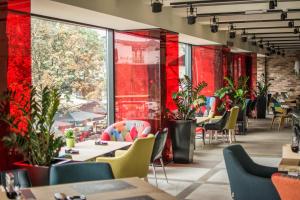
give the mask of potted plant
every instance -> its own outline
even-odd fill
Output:
[[[257,118],[266,118],[267,101],[267,97],[268,89],[269,88],[271,84],[265,84],[265,76],[266,75],[262,74],[260,79],[257,83],[257,90],[256,92],[257,100],[256,104]]]
[[[10,127],[10,132],[8,136],[3,137],[4,145],[8,147],[11,151],[17,152],[23,156],[24,161],[15,163],[18,167],[27,169],[32,182],[33,186],[46,185],[49,183],[49,167],[56,162],[55,158],[58,157],[60,149],[64,144],[63,138],[56,136],[53,130],[54,118],[60,103],[60,94],[58,89],[50,87],[30,87],[30,98],[16,98],[16,92],[10,91],[1,96],[0,109],[1,110],[0,119]],[[19,113],[17,115],[13,113],[5,112],[8,105],[14,108],[14,112]],[[21,125],[24,128],[20,128]]]
[[[185,77],[179,80],[179,91],[173,94],[172,98],[178,110],[172,111],[168,111],[168,116],[169,120],[168,125],[171,135],[172,143],[173,154],[173,158],[174,162],[181,163],[188,163],[193,162],[193,156],[195,141],[195,132],[196,124],[195,115],[196,111],[200,108],[200,106],[204,105],[206,100],[205,96],[199,94],[202,89],[208,85],[204,81],[194,86],[192,82],[188,76],[183,76]]]
[[[64,134],[66,139],[66,144],[67,148],[68,148],[70,149],[75,147],[75,138],[74,131],[71,129],[67,129]]]
[[[240,77],[238,80],[237,84],[234,84],[234,82],[231,77],[226,77],[224,78],[225,82],[225,87],[222,88],[216,91],[215,94],[222,102],[221,108],[228,110],[234,106],[238,106],[240,109],[238,117],[239,127],[240,132],[245,132],[246,128],[246,119],[247,115],[246,110],[246,101],[248,94],[248,82],[249,78],[247,76],[245,77]]]

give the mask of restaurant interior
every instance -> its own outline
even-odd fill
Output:
[[[105,200],[202,200],[300,200],[300,1],[294,0],[65,0],[0,0],[0,200],[16,199],[27,200]]]

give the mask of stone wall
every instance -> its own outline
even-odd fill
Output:
[[[293,89],[296,93],[300,93],[300,76],[295,74],[294,68],[296,59],[300,60],[300,56],[298,55],[292,54],[288,54],[284,57],[280,56],[274,56],[263,58],[262,57],[258,58],[257,64],[258,68],[258,79],[259,81],[261,76],[264,72],[266,75],[266,82],[271,84],[269,91],[272,94],[276,92],[280,93],[283,92],[291,92]]]

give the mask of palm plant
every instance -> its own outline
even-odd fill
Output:
[[[177,110],[173,112],[169,112],[169,117],[170,119],[179,120],[190,120],[194,118],[196,112],[201,106],[205,104],[206,98],[205,96],[201,95],[200,94],[201,90],[207,86],[207,83],[203,82],[201,82],[195,86],[193,86],[193,84],[191,80],[188,76],[184,76],[184,78],[180,79],[179,80],[179,91],[175,93],[173,93],[172,98],[175,103]]]
[[[244,109],[246,105],[246,100],[248,93],[248,87],[247,82],[248,84],[249,77],[240,77],[238,81],[237,85],[235,85],[233,80],[229,77],[225,77],[224,80],[225,80],[225,84],[226,86],[216,91],[215,94],[222,102],[222,106],[223,108],[228,107],[238,106]]]
[[[270,83],[266,84],[265,81],[265,76],[266,75],[262,74],[260,79],[257,83],[257,87],[256,96],[267,96],[268,90],[271,85]]]
[[[60,103],[60,94],[58,89],[53,87],[31,87],[30,98],[21,98],[21,101],[16,101],[16,92],[12,91],[9,91],[1,96],[0,101],[0,120],[6,123],[10,128],[10,135],[3,137],[4,144],[9,148],[23,155],[25,161],[32,165],[46,166],[50,166],[53,159],[58,156],[60,149],[64,144],[63,137],[56,137],[53,130],[54,118]],[[5,112],[7,105],[15,107],[18,114],[17,116],[11,113]],[[21,129],[19,128],[22,123],[24,124],[25,119],[25,128]]]

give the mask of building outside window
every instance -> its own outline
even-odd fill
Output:
[[[107,38],[107,30],[81,26],[60,21],[55,21],[34,17],[32,17],[32,81],[33,85],[53,85],[58,87],[62,93],[59,111],[56,116],[56,120],[54,126],[55,131],[58,135],[62,135],[66,129],[73,129],[76,135],[77,142],[97,138],[107,126],[107,74],[106,70]]]

